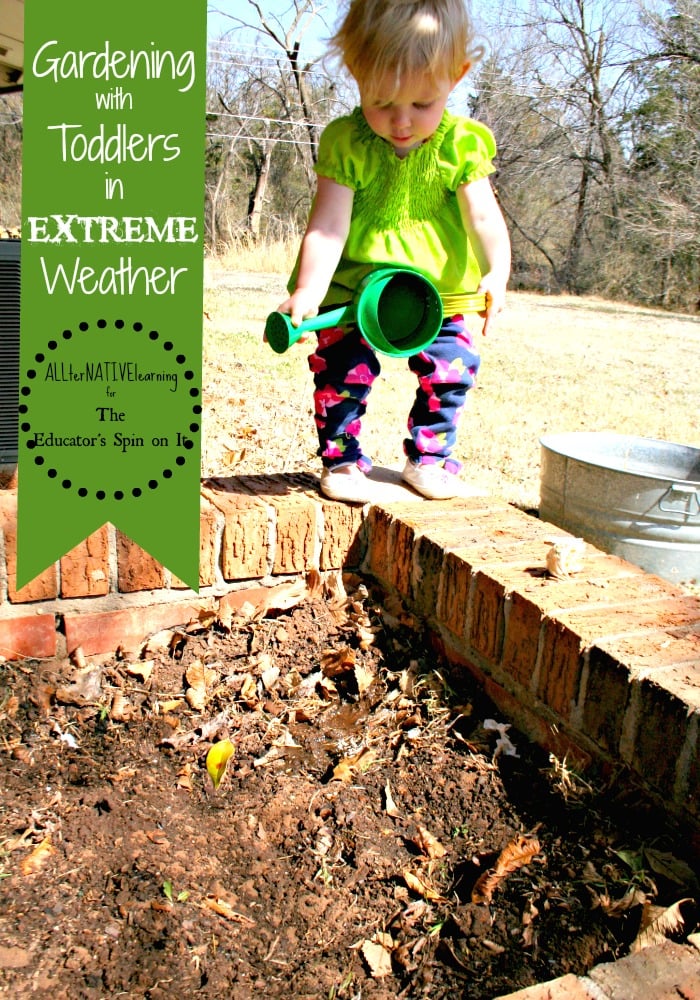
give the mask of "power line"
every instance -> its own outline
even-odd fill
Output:
[[[315,144],[309,140],[295,139],[291,138],[258,136],[243,134],[215,133],[206,133],[206,138],[214,138],[221,139],[226,138],[234,140],[246,139],[257,142],[286,143],[296,145],[304,145],[313,146]]]
[[[311,127],[316,128],[324,128],[326,123],[322,122],[296,121],[288,119],[278,119],[262,116],[208,111],[207,114],[216,116],[222,118],[233,118],[243,121],[260,121],[269,124],[280,124],[307,128]]]

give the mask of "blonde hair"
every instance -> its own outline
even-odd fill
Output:
[[[394,75],[397,90],[402,80],[417,73],[426,73],[434,79],[444,77],[456,82],[467,63],[474,63],[484,52],[479,46],[473,46],[473,30],[464,0],[350,0],[350,5],[340,26],[330,41],[331,52],[338,56],[361,87],[369,93],[378,93],[380,81],[386,81],[388,73]]]

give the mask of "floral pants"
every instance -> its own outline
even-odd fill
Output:
[[[408,420],[409,437],[404,441],[404,452],[413,462],[442,464],[449,472],[458,472],[462,464],[450,457],[455,444],[457,424],[465,403],[466,393],[474,384],[480,360],[463,317],[459,315],[445,320],[437,338],[429,347],[408,359],[409,368],[418,376],[418,387]],[[309,358],[309,365],[314,376],[315,419],[320,443],[318,453],[326,467],[356,463],[365,473],[371,469],[371,459],[362,453],[359,437],[370,389],[381,369],[377,354],[360,335],[356,327],[334,327],[319,331],[317,349]]]

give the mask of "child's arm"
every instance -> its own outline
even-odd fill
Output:
[[[301,246],[300,261],[295,290],[290,297],[278,307],[278,311],[289,314],[295,327],[304,319],[316,315],[325,296],[341,256],[349,231],[354,194],[352,189],[319,175],[317,190],[306,231]]]
[[[505,222],[488,177],[458,187],[457,194],[463,222],[470,241],[478,257],[483,277],[478,290],[486,295],[485,321],[482,332],[486,335],[493,319],[504,307],[507,281],[510,273],[511,260],[510,241]]]

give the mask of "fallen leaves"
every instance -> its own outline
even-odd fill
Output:
[[[418,825],[416,835],[409,838],[409,841],[415,845],[421,852],[431,859],[438,859],[443,857],[447,854],[447,850],[429,830],[422,825]]]
[[[403,871],[402,875],[405,882],[409,889],[430,902],[441,904],[446,904],[450,901],[435,885],[431,883],[429,876],[424,872],[414,869],[408,869]]]
[[[391,956],[394,945],[391,935],[379,931],[373,938],[363,941],[361,945],[361,951],[373,978],[381,978],[392,974],[392,967]]]
[[[690,910],[694,908],[695,902],[691,897],[675,902],[672,906],[665,908],[646,903],[643,910],[640,932],[632,943],[631,949],[633,953],[654,945],[661,944],[665,941],[683,936],[689,929],[686,924],[685,909]]]
[[[34,874],[40,870],[55,853],[57,849],[53,846],[51,835],[44,838],[40,843],[36,845],[29,855],[20,862],[20,870],[23,876],[28,876]]]
[[[388,779],[384,788],[384,808],[386,813],[393,818],[397,818],[401,815],[393,798],[393,794]]]
[[[255,921],[241,913],[233,909],[230,903],[219,897],[208,894],[203,900],[201,905],[205,908],[210,910],[229,921],[255,926]]]
[[[622,886],[689,879],[688,869],[669,854],[650,849],[634,860],[644,871],[619,877],[621,858],[588,834],[555,847],[576,880],[575,896],[556,869],[538,867],[511,877],[541,853],[535,838],[517,838],[492,862],[513,831],[496,813],[505,790],[487,747],[514,760],[501,760],[521,780],[541,780],[540,762],[507,723],[468,717],[469,707],[450,697],[454,677],[411,637],[405,648],[397,639],[362,649],[374,639],[370,616],[360,614],[361,604],[337,586],[327,604],[290,615],[273,607],[296,600],[303,590],[295,585],[238,612],[232,599],[226,619],[209,613],[187,628],[165,633],[162,647],[131,663],[126,655],[101,670],[100,704],[56,703],[55,693],[89,677],[94,668],[83,658],[57,678],[47,670],[39,681],[47,686],[31,713],[65,776],[61,788],[71,792],[86,780],[118,784],[110,820],[104,820],[103,789],[83,800],[64,829],[41,818],[27,832],[6,868],[35,875],[26,888],[57,882],[50,830],[69,870],[78,860],[75,832],[83,812],[107,839],[122,821],[122,806],[157,788],[168,810],[167,836],[153,810],[140,822],[132,810],[122,852],[140,851],[139,900],[133,901],[132,872],[114,870],[112,880],[124,897],[124,918],[139,905],[156,911],[147,918],[165,923],[177,916],[178,903],[187,901],[187,922],[192,937],[248,947],[264,922],[280,973],[289,962],[288,945],[270,926],[270,914],[290,876],[288,899],[304,907],[303,916],[277,911],[295,933],[302,924],[325,943],[340,926],[344,908],[355,921],[355,975],[382,981],[396,975],[392,995],[446,966],[465,972],[522,962],[579,930],[587,935],[586,916],[606,929],[622,917],[629,932],[645,906],[645,927],[635,948],[664,935],[686,937],[691,920],[687,898],[665,913],[652,911],[641,889],[613,903]],[[574,776],[564,760],[554,774],[565,800],[575,798]],[[211,871],[235,872],[235,893],[212,887]],[[26,696],[5,701],[5,716],[25,722]],[[43,767],[41,739],[23,746]],[[92,768],[99,748],[110,762],[99,774]],[[551,862],[552,830],[539,834]],[[195,899],[176,891],[186,877]],[[12,833],[27,827],[24,806]],[[616,874],[600,864],[605,849]],[[15,772],[25,769],[12,744]],[[590,892],[591,912],[580,919]],[[493,824],[487,798],[494,793]],[[306,591],[323,586],[310,578]],[[353,615],[362,631],[347,626]],[[107,757],[122,744],[119,758]]]
[[[540,843],[537,838],[521,835],[512,840],[501,852],[494,866],[482,874],[476,882],[472,890],[471,898],[473,903],[480,904],[489,904],[495,891],[503,880],[511,873],[529,864],[541,851]]]
[[[212,693],[211,689],[218,679],[217,671],[210,667],[204,665],[198,658],[188,667],[185,675],[188,686],[185,695],[187,702],[193,710],[200,712],[206,708]]]
[[[333,771],[332,780],[336,781],[351,782],[357,773],[367,771],[376,760],[376,755],[375,751],[367,747],[363,747],[357,754],[343,759],[334,767]]]

